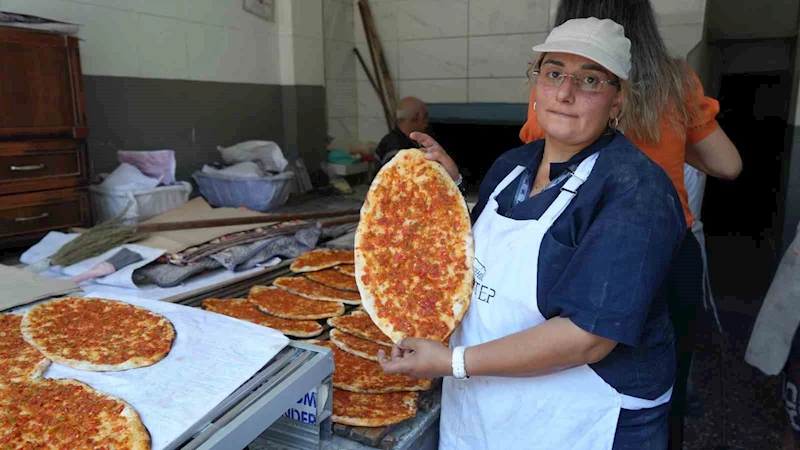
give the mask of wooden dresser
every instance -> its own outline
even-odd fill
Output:
[[[78,226],[88,226],[91,222],[90,204],[88,195],[88,171],[86,141],[88,134],[78,40],[73,37],[9,28],[0,27],[0,138],[0,248],[31,243],[49,231]]]

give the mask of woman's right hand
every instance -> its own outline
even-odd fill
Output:
[[[418,142],[424,147],[420,150],[424,150],[426,159],[437,162],[442,165],[454,181],[457,181],[459,177],[459,172],[458,168],[453,160],[441,146],[439,143],[430,136],[424,133],[417,132],[413,132],[408,136],[413,140]]]

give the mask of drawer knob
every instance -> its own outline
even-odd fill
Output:
[[[48,213],[44,213],[42,214],[37,216],[29,217],[18,217],[14,220],[17,222],[24,222],[43,219],[47,218],[51,215]]]
[[[11,171],[16,171],[20,172],[25,171],[32,171],[41,170],[45,168],[45,164],[41,163],[43,164],[31,165],[27,165],[19,166],[11,165],[10,168]]]

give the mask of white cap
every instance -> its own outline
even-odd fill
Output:
[[[541,53],[552,52],[575,54],[592,60],[601,65],[621,79],[627,80],[631,69],[630,40],[625,37],[623,26],[609,19],[599,19],[591,17],[582,19],[572,19],[553,29],[543,44],[535,46],[533,50]]]

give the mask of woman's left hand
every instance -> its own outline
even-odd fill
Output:
[[[435,161],[442,165],[454,181],[459,180],[459,171],[457,166],[453,160],[441,146],[438,142],[429,135],[419,132],[413,132],[408,136],[423,146],[421,150],[425,150],[425,158],[432,161]]]
[[[427,339],[407,338],[392,347],[391,360],[387,359],[385,351],[379,350],[378,361],[385,373],[406,375],[416,378],[434,378],[452,375],[452,350],[437,341]]]

